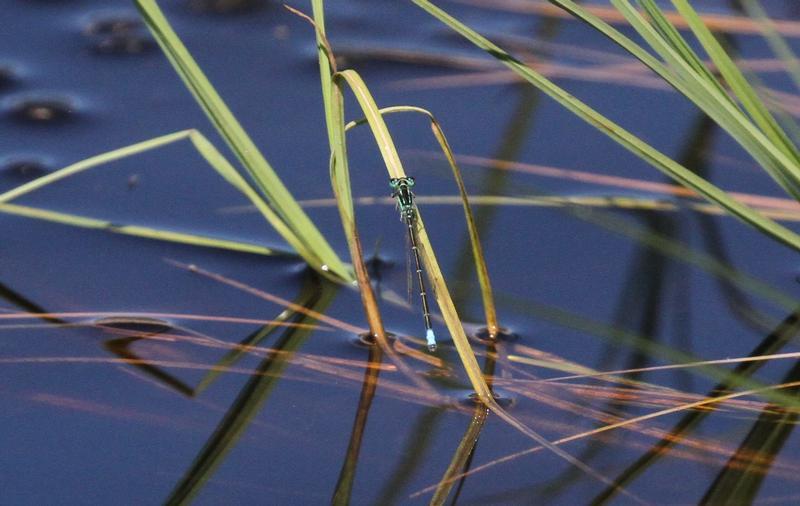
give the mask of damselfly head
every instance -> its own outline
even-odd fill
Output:
[[[393,189],[397,189],[401,187],[413,187],[415,183],[414,178],[410,176],[395,178],[390,178],[390,185]]]

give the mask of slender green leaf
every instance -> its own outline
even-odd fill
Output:
[[[157,228],[122,224],[71,214],[12,204],[0,204],[0,212],[20,216],[78,227],[103,230],[114,233],[191,245],[209,247],[256,254],[271,255],[277,253],[273,249],[259,245],[194,234],[165,230]]]
[[[718,204],[740,219],[790,247],[800,250],[800,236],[730,197],[723,191],[679,164],[582,102],[474,31],[427,0],[413,0],[415,3],[474,44],[496,58],[524,79],[540,89],[563,106],[611,138],[630,151],[680,183],[693,189],[711,201]],[[560,3],[564,0],[553,0]]]
[[[259,189],[266,197],[280,220],[269,221],[293,247],[297,247],[293,242],[303,244],[297,251],[312,267],[326,276],[333,274],[343,280],[352,280],[352,275],[294,199],[273,169],[244,130],[196,63],[159,8],[155,0],[136,0],[137,5],[150,30],[173,66],[220,134],[256,183]],[[279,227],[275,221],[283,221],[285,226]]]

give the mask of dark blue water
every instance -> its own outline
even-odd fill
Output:
[[[166,501],[187,476],[203,482],[193,489],[198,504],[316,504],[330,502],[338,487],[358,410],[368,349],[352,345],[353,332],[323,322],[305,338],[276,330],[200,393],[197,387],[228,350],[284,311],[282,306],[169,263],[193,264],[274,295],[313,307],[352,326],[365,326],[357,292],[341,287],[324,288],[295,257],[266,257],[141,239],[1,214],[0,219],[0,313],[60,313],[47,317],[0,319],[0,504],[158,504]],[[515,400],[510,412],[552,441],[596,427],[602,414],[629,418],[704,396],[717,380],[696,368],[630,376],[676,390],[673,396],[646,389],[642,399],[530,381],[566,373],[525,363],[534,348],[599,371],[669,364],[668,352],[633,348],[627,333],[703,360],[747,356],[795,307],[797,254],[733,220],[696,212],[683,200],[675,211],[475,205],[501,318],[521,339],[501,345],[496,374],[499,391]],[[2,0],[0,8],[0,191],[97,153],[187,128],[197,128],[234,160],[139,21],[129,1]],[[429,63],[438,56],[487,59],[409,2],[347,1],[328,5],[328,29],[333,46],[361,73],[381,106],[408,104],[434,112],[457,153],[660,182],[665,178],[553,103],[514,81],[476,86],[420,87],[417,79],[457,75],[468,71]],[[276,4],[256,1],[251,8],[224,13],[201,8],[204,2],[162,2],[165,13],[237,117],[299,201],[329,199],[328,154],[312,29]],[[84,216],[284,247],[281,238],[255,213],[239,209],[248,202],[205,164],[186,142],[85,172],[15,202]],[[470,389],[441,323],[443,369],[406,356],[405,360],[442,398],[427,397],[400,372],[382,371],[364,428],[350,497],[353,504],[428,503],[433,492],[411,495],[441,480],[469,425],[473,408],[460,402]],[[729,459],[752,431],[773,432],[783,443],[763,452],[768,463],[745,476],[758,482],[757,503],[796,503],[798,443],[790,421],[762,420],[765,398],[754,396],[704,419],[686,441],[624,486],[647,504],[692,504],[714,491]],[[725,189],[774,196],[783,195],[733,141],[705,127],[693,106],[671,91],[564,77],[557,82],[674,158],[692,150],[699,135],[713,140],[696,163]],[[545,451],[471,474],[449,494],[459,504],[589,504],[608,487]],[[370,256],[377,250],[386,328],[403,336],[421,336],[422,320],[413,297],[411,307],[389,303],[392,293],[405,299],[405,245],[392,203],[357,207],[363,245]],[[610,44],[578,23],[529,16],[442,2],[442,6],[492,38],[529,37],[558,46],[545,55],[553,64],[588,65],[563,47],[572,45],[619,54]],[[460,204],[421,203],[427,228],[468,330],[480,327],[482,315]],[[471,195],[668,198],[563,179],[463,165]],[[567,451],[613,481],[681,418],[680,413],[563,446]],[[389,123],[421,198],[457,194],[444,161],[429,154],[436,147],[424,120],[400,116]],[[352,133],[349,146],[356,196],[388,196],[386,174],[366,129]],[[469,469],[536,444],[492,415],[482,429]],[[243,428],[203,475],[191,466],[227,415],[251,413],[237,420]],[[331,203],[307,207],[310,216],[343,259],[348,254],[336,210]],[[164,320],[173,329],[153,336],[151,327],[98,328],[97,318],[135,314]],[[770,287],[736,286],[695,265],[698,258],[724,263]],[[756,36],[733,35],[738,53],[749,58],[771,58],[768,46]],[[769,384],[789,380],[793,359],[765,365],[756,377]],[[772,0],[767,5],[777,18],[799,19],[793,2]],[[759,77],[770,87],[797,94],[784,74],[767,72]],[[726,1],[696,3],[715,13],[730,14]],[[613,387],[597,380],[576,379],[574,385]],[[641,241],[642,232],[663,240],[654,248]],[[625,505],[635,500],[619,493],[609,501]],[[664,240],[677,241],[688,249],[670,251]],[[797,351],[790,342],[771,353]],[[360,117],[352,100],[347,117]]]

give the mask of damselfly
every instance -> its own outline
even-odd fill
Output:
[[[422,267],[420,259],[416,234],[417,212],[414,202],[414,195],[411,189],[415,183],[412,177],[390,178],[390,185],[393,191],[391,196],[397,199],[397,205],[401,215],[401,220],[406,224],[411,250],[415,263],[426,333],[428,349],[432,352],[436,350],[436,341],[432,326]]]

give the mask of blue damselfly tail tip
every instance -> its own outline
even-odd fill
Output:
[[[436,339],[434,333],[432,329],[427,329],[426,332],[426,337],[428,349],[431,353],[432,352],[436,351],[437,347]]]

